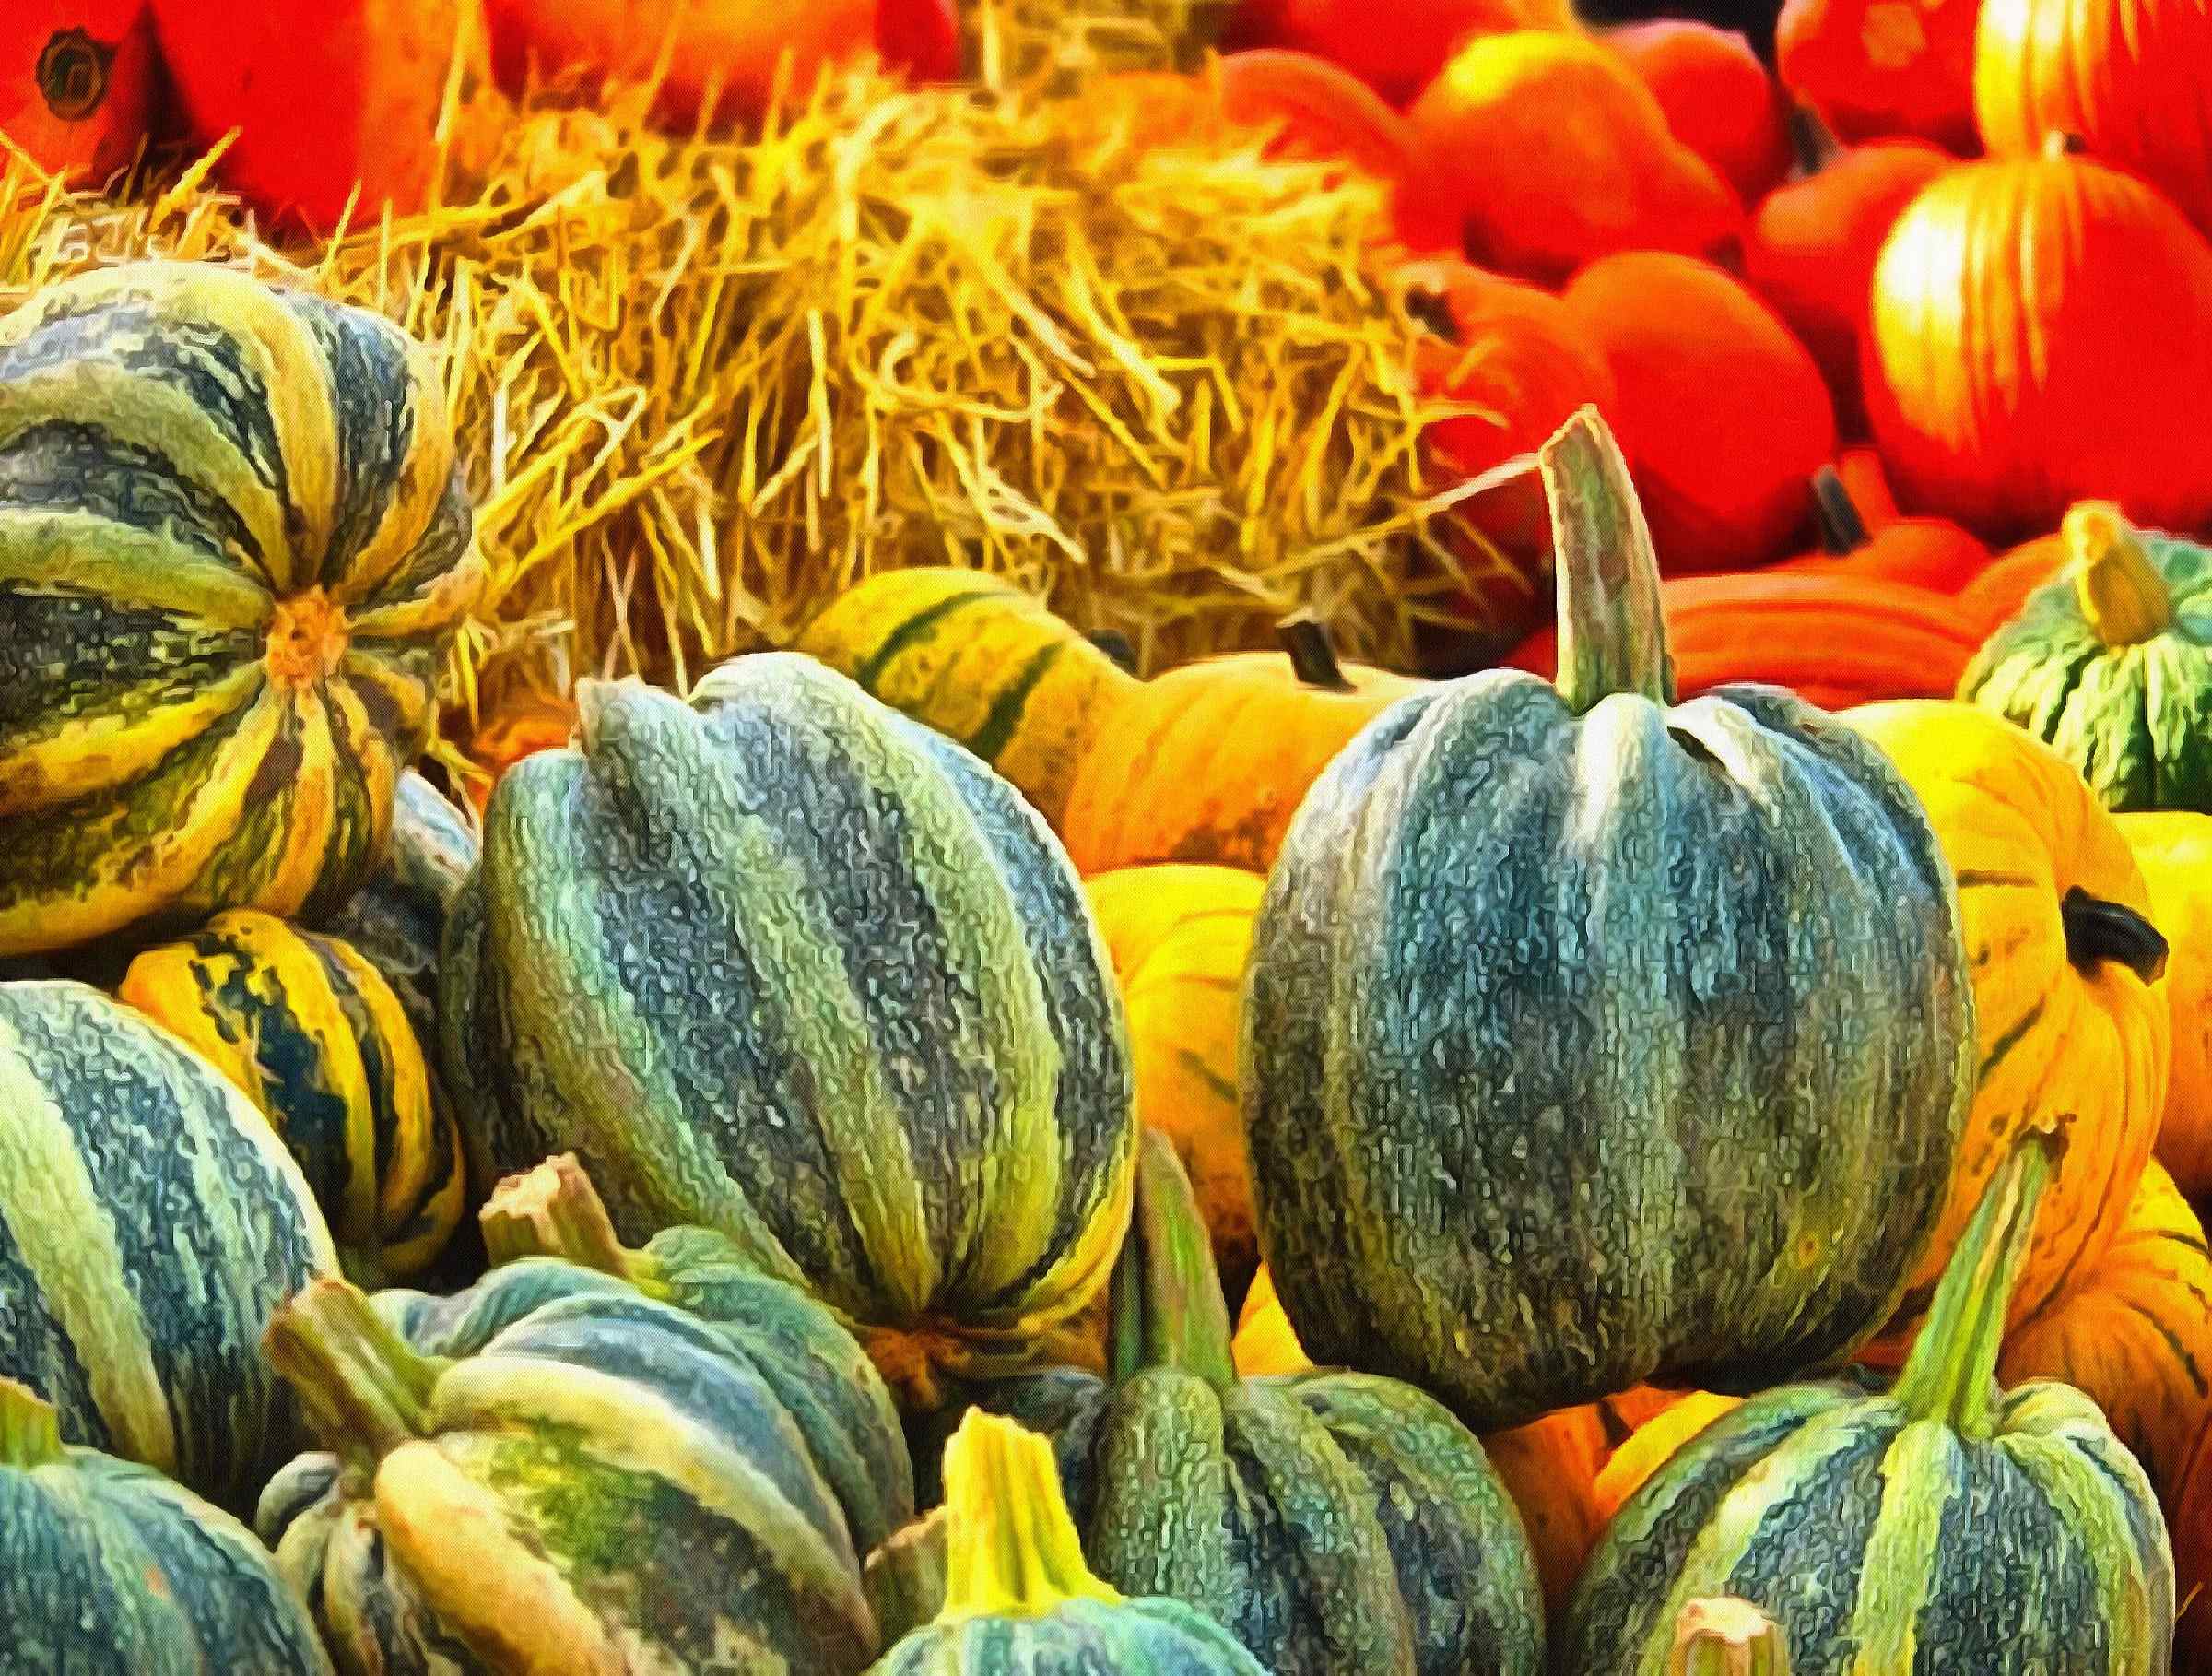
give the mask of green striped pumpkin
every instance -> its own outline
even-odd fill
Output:
[[[396,995],[373,965],[340,939],[307,933],[269,915],[241,909],[219,915],[187,939],[141,951],[126,971],[118,997],[171,1031],[246,1092],[300,1163],[333,1232],[347,1272],[369,1284],[416,1274],[439,1257],[464,1213],[466,1174],[458,1128],[438,1096],[418,1040]]]
[[[947,1601],[935,1620],[903,1637],[871,1670],[871,1676],[1267,1676],[1266,1669],[1211,1619],[1176,1599],[1124,1597],[1089,1572],[1055,1476],[1052,1449],[1044,1439],[1011,1422],[971,1410],[946,1449]]]
[[[365,886],[334,915],[314,927],[343,939],[376,967],[394,990],[426,1049],[438,1042],[439,960],[446,923],[455,899],[480,856],[477,836],[459,809],[418,773],[409,769],[399,778],[389,851]]]
[[[0,955],[76,945],[132,927],[159,935],[238,905],[318,917],[365,881],[387,841],[397,775],[426,741],[444,643],[483,584],[440,380],[428,352],[380,317],[208,265],[149,263],[94,271],[40,289],[0,323]]]
[[[1776,689],[1737,686],[1675,704],[1649,537],[1617,446],[1586,408],[1539,455],[1554,511],[1562,630],[1559,681],[1487,671],[1399,702],[1371,724],[1323,774],[1294,821],[1254,926],[1240,1055],[1262,1251],[1309,1354],[1419,1384],[1481,1432],[1652,1382],[1746,1391],[1841,1360],[1891,1316],[1941,1211],[1973,1081],[1973,1006],[1955,890],[1927,816],[1882,754],[1825,714]]]
[[[243,1094],[168,1033],[95,989],[73,983],[0,984],[0,1375],[21,1380],[54,1404],[66,1439],[155,1467],[226,1507],[243,1508],[296,1443],[296,1411],[257,1351],[268,1314],[301,1283],[337,1266],[329,1233],[299,1167]]]
[[[1327,1676],[1355,1669],[1368,1676],[1537,1676],[1544,1667],[1544,1611],[1533,1553],[1518,1512],[1475,1437],[1434,1399],[1398,1382],[1339,1371],[1240,1381],[1230,1360],[1229,1318],[1203,1221],[1171,1141],[1152,1130],[1143,1136],[1135,1222],[1116,1271],[1112,1379],[1058,1369],[989,1385],[980,1405],[1053,1438],[1065,1493],[1091,1566],[1125,1592],[1175,1598],[1225,1624],[1276,1676]],[[916,1451],[926,1462],[941,1428],[924,1428]]]
[[[1794,1676],[1942,1670],[1989,1676],[2161,1676],[2169,1669],[2175,1600],[2172,1557],[2151,1484],[2090,1400],[2065,1384],[2037,1380],[2000,1392],[1994,1379],[2006,1305],[2056,1148],[2043,1133],[2030,1133],[1990,1184],[1895,1387],[1879,1394],[1846,1381],[1787,1386],[1753,1399],[1701,1431],[1620,1508],[1594,1552],[1566,1613],[1560,1676],[1661,1676],[1680,1608],[1696,1596],[1732,1594],[1765,1611],[1785,1633]]]
[[[483,863],[456,904],[443,971],[444,1062],[491,1174],[575,1151],[632,1243],[673,1223],[715,1228],[769,1273],[804,1283],[866,1330],[880,1363],[912,1403],[935,1402],[938,1373],[1026,1358],[1102,1288],[1127,1220],[1135,1138],[1126,1033],[1107,956],[1071,868],[1037,815],[976,760],[801,655],[771,653],[723,665],[687,704],[633,681],[581,687],[579,747],[532,755],[502,777],[488,809]]]
[[[267,1552],[238,1521],[150,1468],[62,1443],[53,1407],[14,1380],[0,1379],[0,1667],[20,1673],[114,1671],[119,1676],[328,1676],[332,1667],[300,1603],[276,1575]]]
[[[896,1454],[899,1434],[885,1392],[843,1380],[865,1359],[848,1339],[829,1365],[813,1359],[835,1328],[818,1307],[789,1287],[743,1339],[591,1271],[545,1261],[512,1264],[453,1300],[387,1292],[373,1302],[343,1281],[319,1281],[272,1320],[267,1353],[298,1389],[327,1452],[301,1457],[268,1484],[258,1522],[286,1579],[311,1604],[340,1670],[353,1676],[418,1670],[476,1676],[526,1670],[589,1676],[682,1676],[706,1670],[855,1676],[880,1641],[861,1579],[861,1552],[912,1512],[899,1483],[848,1481],[843,1471],[856,1452]],[[838,1430],[856,1414],[868,1436]]]

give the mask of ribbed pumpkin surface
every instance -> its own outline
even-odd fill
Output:
[[[446,1062],[464,1108],[477,1113],[486,1167],[525,1168],[554,1151],[576,1151],[631,1241],[675,1222],[717,1228],[771,1272],[804,1282],[858,1322],[939,1343],[1020,1342],[1075,1316],[1103,1282],[1127,1219],[1135,1128],[1121,1003],[1077,881],[1040,819],[979,761],[809,659],[776,653],[724,665],[696,693],[697,709],[634,683],[582,689],[581,748],[539,754],[515,766],[492,797],[481,869],[462,895],[446,950]]]
[[[53,1408],[13,1381],[0,1381],[0,1625],[5,1625],[6,1669],[21,1672],[128,1672],[130,1676],[201,1676],[217,1670],[244,1676],[326,1676],[332,1668],[299,1600],[287,1589],[260,1543],[237,1521],[152,1469],[59,1442]]]
[[[482,577],[439,383],[428,355],[381,318],[199,264],[152,264],[99,271],[43,289],[0,324],[0,954],[68,946],[141,923],[178,927],[233,905],[315,914],[335,906],[366,878],[385,844],[398,773],[425,741],[444,637],[475,600]]]
[[[147,950],[132,961],[118,997],[172,1032],[245,1092],[300,1163],[350,1269],[376,1280],[412,1275],[437,1259],[461,1218],[466,1183],[460,1135],[440,1098],[399,998],[373,965],[340,939],[305,933],[269,915],[244,909],[219,915],[188,939]]]
[[[2114,820],[2140,869],[2149,893],[2150,921],[2169,942],[2169,955],[2163,984],[2170,1010],[2171,1052],[2169,1080],[2154,1152],[2183,1193],[2194,1198],[2212,1194],[2212,816],[2194,812],[2142,813],[2119,814]]]
[[[243,1506],[294,1441],[295,1414],[258,1349],[268,1313],[312,1276],[335,1270],[336,1254],[300,1169],[243,1093],[166,1033],[91,988],[71,983],[0,984],[0,1375],[23,1381],[55,1403],[65,1438],[158,1467],[225,1506]]]
[[[359,891],[321,927],[354,948],[381,972],[398,997],[427,1051],[438,1042],[438,966],[445,923],[454,899],[480,856],[477,835],[453,805],[419,774],[410,771],[400,775],[390,845],[384,859]]]

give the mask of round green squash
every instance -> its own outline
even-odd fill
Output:
[[[97,990],[72,982],[0,984],[0,1375],[19,1380],[54,1404],[65,1439],[154,1467],[232,1511],[248,1507],[270,1471],[298,1446],[298,1410],[258,1351],[268,1315],[301,1284],[337,1267],[331,1236],[300,1167],[242,1092],[170,1034]]]
[[[2172,1557],[2152,1485],[2090,1400],[2069,1386],[2040,1379],[2000,1392],[1994,1379],[2006,1304],[2056,1145],[2045,1132],[2027,1135],[1987,1189],[1896,1385],[1884,1394],[1848,1381],[1786,1386],[1753,1399],[1698,1433],[1620,1508],[1594,1550],[1565,1615],[1559,1676],[1660,1676],[1683,1602],[1698,1596],[1731,1594],[1764,1611],[1783,1631],[1794,1676],[1854,1676],[1863,1671],[1959,1671],[1983,1676],[2161,1676],[2170,1667],[2175,1598]]]
[[[2175,537],[2136,529],[2108,502],[2082,502],[2068,512],[2061,531],[2070,560],[2058,577],[2030,596],[2018,615],[1992,634],[1962,675],[1958,696],[2006,717],[2046,742],[2080,772],[2106,806],[2115,810],[2212,810],[2212,549]]]
[[[319,918],[365,881],[387,843],[397,776],[426,743],[442,651],[484,582],[437,368],[428,351],[381,317],[206,264],[147,263],[94,271],[41,289],[0,324],[0,955],[71,947],[129,929],[159,936],[235,906]]]
[[[1277,1676],[1324,1676],[1354,1669],[1371,1676],[1536,1676],[1544,1668],[1544,1611],[1535,1561],[1519,1513],[1476,1438],[1434,1399],[1399,1382],[1340,1371],[1239,1380],[1230,1358],[1230,1324],[1205,1225],[1171,1141],[1152,1130],[1142,1137],[1136,1219],[1115,1273],[1112,1378],[1058,1370],[990,1383],[978,1403],[1053,1439],[1064,1490],[1090,1565],[1121,1590],[1178,1599],[1220,1622]],[[940,1423],[924,1428],[916,1446],[925,1500]]]
[[[62,1443],[54,1409],[18,1382],[0,1378],[0,1665],[12,1671],[142,1676],[200,1676],[214,1670],[246,1676],[328,1676],[331,1665],[301,1605],[276,1575],[266,1552],[240,1522],[150,1468]]]
[[[444,1063],[490,1174],[573,1150],[632,1243],[674,1223],[716,1228],[769,1273],[806,1284],[866,1330],[873,1351],[910,1401],[929,1407],[940,1371],[1020,1358],[1077,1315],[1103,1285],[1128,1219],[1135,1128],[1126,1031],[1107,954],[1065,853],[1013,789],[969,754],[871,699],[847,679],[795,654],[763,654],[722,665],[686,703],[633,681],[582,686],[578,747],[531,755],[502,777],[488,806],[482,863],[454,907],[442,968]]]
[[[1263,1254],[1311,1357],[1405,1379],[1442,1398],[1478,1433],[1653,1382],[1743,1391],[1843,1358],[1891,1316],[1942,1206],[1974,1076],[1972,1005],[1955,890],[1925,814],[1881,753],[1826,714],[1777,689],[1735,686],[1675,704],[1650,539],[1618,449],[1586,408],[1539,455],[1554,513],[1562,639],[1557,685],[1513,670],[1479,673],[1400,702],[1370,724],[1314,785],[1291,829],[1254,927],[1240,1056]]]
[[[947,1601],[935,1621],[903,1637],[871,1670],[870,1676],[1267,1676],[1266,1669],[1213,1621],[1177,1599],[1125,1597],[1090,1573],[1060,1489],[1049,1444],[1010,1421],[971,1410],[945,1450]]]
[[[840,1483],[838,1467],[875,1440],[837,1433],[853,1417],[897,1448],[897,1427],[884,1390],[839,1383],[865,1360],[848,1339],[828,1364],[812,1361],[829,1322],[820,1308],[789,1287],[745,1336],[712,1327],[608,1277],[543,1260],[512,1265],[452,1300],[388,1292],[372,1301],[343,1281],[319,1281],[276,1313],[267,1353],[298,1389],[327,1453],[301,1457],[267,1485],[257,1521],[285,1578],[311,1604],[339,1669],[352,1676],[411,1670],[480,1676],[525,1669],[594,1676],[759,1670],[855,1676],[880,1646],[862,1582],[860,1553],[912,1511],[899,1482]]]
[[[347,1273],[368,1284],[414,1275],[432,1264],[451,1239],[465,1210],[466,1174],[458,1128],[436,1090],[419,1044],[396,995],[373,965],[340,939],[309,933],[265,913],[239,909],[218,915],[187,939],[146,950],[132,960],[117,997],[173,1033],[244,1091],[298,1160],[330,1225]]]
[[[399,997],[422,1044],[429,1047],[438,1041],[439,959],[446,924],[453,903],[481,854],[477,835],[458,808],[418,773],[409,770],[399,777],[390,844],[386,856],[360,891],[316,927],[342,939],[376,966]]]

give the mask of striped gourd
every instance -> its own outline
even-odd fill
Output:
[[[427,351],[379,317],[207,265],[152,263],[100,270],[42,289],[0,323],[0,954],[82,943],[126,928],[178,929],[234,905],[319,916],[362,884],[385,844],[397,775],[427,738],[441,646],[483,581],[439,379]]]
[[[1010,782],[1057,828],[1082,755],[1120,699],[1138,684],[1111,655],[1030,595],[1004,580],[971,570],[914,567],[865,579],[837,598],[804,628],[794,647],[852,678],[871,695],[963,745]]]
[[[245,1092],[299,1162],[333,1233],[348,1273],[369,1284],[416,1274],[438,1258],[463,1215],[466,1175],[458,1128],[435,1091],[422,1051],[399,999],[374,966],[338,938],[307,933],[267,914],[240,909],[218,916],[188,938],[145,950],[134,959],[118,991],[119,998],[171,1030]]]
[[[1794,1676],[1947,1670],[1996,1676],[2162,1676],[2169,1667],[2175,1603],[2173,1564],[2151,1485],[2090,1400],[2069,1386],[2039,1379],[2003,1392],[1994,1379],[2010,1283],[2020,1264],[2056,1143],[2040,1131],[2022,1139],[1986,1192],[1896,1386],[1881,1394],[1844,1382],[1786,1386],[1756,1397],[1708,1425],[1624,1505],[1603,1536],[1567,1612],[1559,1676],[1661,1676],[1681,1606],[1699,1596],[1735,1595],[1767,1611],[1785,1633]]]
[[[312,1606],[340,1670],[351,1676],[412,1671],[466,1676],[536,1671],[571,1676],[687,1676],[705,1670],[855,1676],[879,1647],[852,1521],[809,1447],[808,1415],[787,1400],[778,1377],[803,1351],[764,1368],[726,1335],[613,1279],[550,1262],[513,1265],[453,1301],[385,1293],[375,1303],[342,1280],[317,1281],[283,1307],[269,1324],[267,1354],[298,1390],[327,1453],[302,1456],[267,1485],[258,1522],[286,1579]],[[761,1322],[765,1360],[779,1359],[775,1322]],[[821,1313],[787,1289],[790,1311]]]
[[[165,1032],[94,989],[72,983],[0,984],[0,1375],[22,1380],[55,1404],[66,1439],[155,1466],[226,1507],[243,1507],[294,1444],[297,1415],[257,1350],[267,1316],[291,1291],[337,1264],[329,1233],[300,1168],[242,1093]]]
[[[1175,1598],[1221,1623],[1277,1676],[1535,1676],[1544,1667],[1544,1615],[1535,1559],[1517,1510],[1476,1439],[1436,1399],[1398,1382],[1334,1369],[1268,1379],[1240,1379],[1230,1359],[1229,1316],[1187,1179],[1164,1136],[1143,1137],[1136,1218],[1116,1272],[1111,1378],[1059,1369],[988,1384],[978,1401],[1053,1439],[1064,1491],[1090,1564],[1106,1581],[1131,1594]],[[915,1428],[926,1498],[931,1437],[944,1435],[942,1422]]]
[[[455,897],[480,856],[477,834],[458,808],[412,769],[400,775],[390,846],[384,859],[359,893],[316,928],[338,937],[369,960],[393,986],[426,1049],[438,1041],[438,970],[444,928]]]
[[[1135,1127],[1122,1008],[1077,880],[1041,820],[980,762],[810,659],[771,653],[723,665],[687,704],[635,682],[583,685],[577,747],[526,758],[501,781],[488,808],[483,862],[455,907],[443,971],[444,1062],[488,1174],[574,1150],[632,1243],[671,1223],[716,1228],[770,1273],[803,1282],[860,1325],[902,1392],[927,1407],[940,1369],[1020,1356],[1077,1315],[1104,1283],[1128,1216]]]
[[[902,1638],[870,1671],[870,1676],[1268,1676],[1265,1668],[1214,1622],[1177,1599],[1126,1597],[1090,1573],[1055,1477],[1053,1451],[1044,1439],[1009,1421],[971,1410],[945,1450],[947,1581],[945,1609],[935,1621]]]
[[[1777,690],[1744,686],[1672,703],[1654,561],[1624,463],[1592,409],[1583,409],[1539,455],[1557,530],[1563,656],[1557,684],[1509,670],[1477,674],[1397,703],[1338,756],[1307,798],[1270,879],[1249,959],[1241,1078],[1263,1248],[1284,1304],[1312,1357],[1408,1380],[1442,1398],[1478,1432],[1651,1382],[1756,1388],[1845,1357],[1892,1313],[1941,1211],[1971,1086],[1973,1012],[1957,895],[1927,818],[1896,769],[1835,719]]]
[[[300,1603],[276,1575],[267,1552],[238,1521],[150,1468],[62,1443],[53,1408],[15,1380],[0,1379],[0,1667],[13,1672],[115,1672],[117,1676],[328,1676],[332,1667]]]

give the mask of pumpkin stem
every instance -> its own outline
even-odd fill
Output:
[[[1086,638],[1116,667],[1125,673],[1135,675],[1137,669],[1138,659],[1135,646],[1122,631],[1112,629],[1101,629],[1089,631]]]
[[[0,1378],[0,1467],[24,1471],[58,1463],[65,1458],[58,1423],[58,1414],[53,1405],[27,1386],[12,1379]]]
[[[1634,693],[1664,705],[1674,702],[1673,670],[1666,645],[1656,559],[1625,459],[1594,406],[1584,406],[1538,450],[1538,465],[1550,505],[1557,569],[1558,631],[1556,688],[1570,710],[1582,714],[1610,695]]]
[[[1227,1390],[1238,1383],[1231,1351],[1231,1327],[1207,1232],[1184,1168],[1166,1136],[1147,1127],[1140,1132],[1135,1216],[1113,1274],[1112,1376],[1117,1385],[1148,1368],[1175,1368],[1202,1379],[1216,1390]]]
[[[313,1281],[275,1312],[264,1335],[264,1351],[274,1368],[299,1392],[312,1429],[324,1444],[353,1466],[369,1469],[402,1444],[429,1433],[429,1396],[446,1362],[416,1352],[373,1309],[366,1293],[341,1279],[324,1278]]]
[[[2030,1239],[2040,1198],[2064,1151],[2063,1138],[2050,1129],[2024,1131],[1987,1186],[1936,1286],[1934,1299],[1891,1395],[1911,1417],[1942,1422],[1965,1438],[1983,1439],[1992,1434],[1996,1367],[2008,1304]]]
[[[2054,130],[2044,134],[2041,146],[2041,155],[2045,161],[2085,155],[2088,149],[2086,138],[2078,134],[2062,130]]]
[[[550,1157],[530,1170],[507,1176],[500,1182],[478,1214],[488,1261],[495,1267],[531,1257],[552,1257],[627,1280],[632,1279],[633,1255],[622,1246],[602,1199],[573,1152]]]
[[[888,1646],[938,1617],[945,1608],[947,1584],[947,1512],[941,1505],[892,1534],[869,1555],[864,1567],[864,1586],[884,1645]]]
[[[982,1616],[1033,1617],[1044,1615],[1071,1599],[1088,1599],[1116,1605],[1124,1597],[1089,1572],[1063,1494],[1052,1446],[1043,1437],[1008,1420],[971,1408],[946,1448],[947,1594],[939,1623]]]
[[[1345,677],[1324,626],[1313,617],[1302,612],[1282,620],[1276,627],[1278,643],[1290,659],[1294,673],[1304,687],[1347,693],[1353,690],[1350,681]]]
[[[1730,1596],[1690,1600],[1677,1619],[1676,1636],[1666,1666],[1667,1676],[1789,1676],[1790,1665],[1787,1639],[1774,1621],[1754,1604]]]
[[[2068,889],[2060,906],[2069,960],[2083,969],[2101,962],[2117,961],[2126,965],[2146,984],[2157,982],[2164,974],[2170,948],[2167,940],[2144,915],[2124,904],[2093,896],[2077,886]]]
[[[2173,610],[2171,591],[2135,528],[2110,502],[2085,502],[2071,507],[2062,523],[2062,537],[2074,563],[2074,586],[2080,611],[2100,643],[2116,648],[2151,639],[2172,625]]]
[[[1860,550],[1869,544],[1871,535],[1845,483],[1833,465],[1823,465],[1815,472],[1812,481],[1822,548],[1827,552],[1841,558]]]
[[[1805,103],[1793,103],[1786,119],[1786,124],[1794,158],[1801,173],[1806,176],[1818,174],[1834,162],[1842,150],[1840,141],[1816,109]]]

